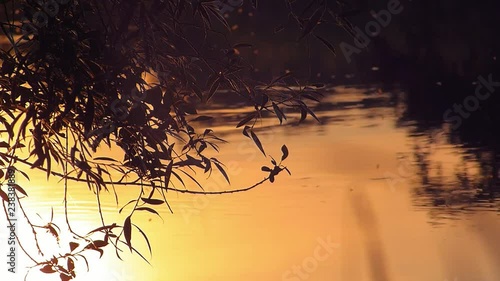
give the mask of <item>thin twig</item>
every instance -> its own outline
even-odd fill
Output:
[[[244,188],[231,190],[221,191],[202,191],[186,190],[169,187],[160,187],[164,190],[190,194],[209,195],[226,194],[237,193],[247,191],[252,189],[262,184],[270,178],[268,176],[259,182],[251,186]],[[133,182],[126,182],[106,181],[101,182],[106,185],[141,186],[141,183]],[[85,179],[81,179],[76,177],[71,176],[67,176],[67,179],[77,182],[84,182],[89,183],[89,181]],[[17,161],[27,165],[32,165],[29,161],[13,156]],[[52,175],[63,178],[65,174],[53,171],[49,171]],[[47,169],[42,167],[35,167],[37,169],[47,172]],[[144,186],[153,187],[150,181]]]

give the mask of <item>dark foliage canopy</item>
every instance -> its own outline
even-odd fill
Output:
[[[235,125],[242,128],[243,135],[251,139],[266,157],[265,151],[254,129],[262,114],[273,114],[282,122],[286,119],[285,108],[300,114],[302,122],[308,115],[318,119],[308,105],[319,100],[322,84],[299,83],[289,71],[265,84],[249,79],[252,67],[242,54],[253,46],[246,42],[232,42],[230,25],[219,11],[220,2],[204,0],[82,1],[61,0],[47,1],[24,0],[20,1],[4,1],[1,26],[6,43],[0,52],[0,131],[7,141],[0,142],[0,167],[12,169],[16,163],[46,171],[47,177],[54,175],[69,180],[86,182],[89,188],[98,194],[114,183],[140,186],[140,196],[132,202],[134,207],[122,226],[104,223],[86,236],[74,235],[90,243],[80,245],[76,242],[70,245],[71,252],[47,261],[34,261],[47,273],[59,273],[63,281],[75,277],[73,258],[86,250],[98,250],[112,242],[117,250],[120,242],[135,251],[131,244],[132,216],[135,210],[156,213],[153,206],[167,203],[163,192],[169,190],[201,194],[208,194],[204,190],[180,189],[171,186],[172,178],[196,180],[185,168],[210,173],[214,167],[229,180],[221,161],[205,155],[208,150],[217,150],[222,141],[211,129],[194,130],[193,122],[201,122],[212,117],[199,115],[197,110],[217,95],[237,95],[255,109]],[[342,2],[317,1],[286,1],[290,20],[300,29],[299,39],[312,37],[335,53],[334,45],[313,32],[318,24],[338,24],[349,30],[350,26],[345,18],[337,15],[336,9],[346,7]],[[227,192],[248,190],[268,180],[273,182],[276,175],[287,168],[280,163],[288,156],[288,148],[283,145],[281,161],[272,160],[272,166],[262,168],[268,177],[251,187]],[[123,159],[115,159],[94,156],[102,145],[121,148]],[[24,146],[31,154],[26,158],[16,157],[16,150]],[[51,222],[44,227],[57,235],[57,230]],[[106,180],[116,171],[123,177]],[[90,240],[90,235],[103,234],[104,238]],[[145,186],[151,189],[149,196],[143,194]],[[60,266],[60,259],[67,260],[68,266]],[[250,2],[255,7],[259,4],[254,0]],[[26,175],[22,169],[16,169]]]

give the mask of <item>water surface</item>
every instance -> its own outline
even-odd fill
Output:
[[[252,280],[371,281],[473,280],[493,281],[499,278],[500,245],[497,241],[500,233],[499,203],[495,192],[489,184],[496,176],[483,172],[492,168],[471,155],[469,149],[461,143],[450,144],[446,133],[431,135],[421,132],[418,121],[404,119],[405,105],[399,91],[388,93],[369,87],[335,87],[317,108],[321,125],[312,120],[296,126],[298,116],[290,112],[288,123],[277,127],[278,120],[264,118],[260,135],[267,153],[279,158],[281,145],[287,144],[291,155],[285,162],[293,175],[280,174],[273,184],[268,183],[245,193],[211,196],[201,196],[167,193],[174,215],[165,207],[160,208],[164,221],[151,214],[141,214],[133,219],[148,234],[153,250],[150,266],[135,255],[123,254],[124,261],[119,261],[110,247],[99,262],[97,253],[89,255],[90,271],[82,263],[76,280],[157,280],[192,281]],[[269,163],[248,138],[242,136],[240,129],[234,129],[238,116],[243,116],[250,108],[237,106],[230,108],[219,108],[203,113],[217,117],[208,125],[230,143],[221,146],[219,159],[226,162],[231,181],[229,186],[217,172],[205,183],[208,190],[234,189],[249,186],[265,177],[260,167]],[[50,211],[53,206],[57,225],[64,226],[62,211],[63,185],[55,179],[46,180],[45,174],[32,171],[30,183],[19,177],[20,184],[28,190],[30,197],[25,199],[30,214],[37,220],[36,211],[45,220],[50,219]],[[71,184],[69,209],[72,226],[83,233],[100,225],[94,195],[84,184]],[[120,195],[118,207],[111,192],[103,196],[103,206],[106,222],[122,222],[129,212],[118,214],[118,210],[139,191],[133,186],[115,187]],[[138,233],[134,232],[134,240],[143,251],[147,248]],[[30,280],[42,280],[35,269]],[[112,156],[115,151],[102,151]],[[57,252],[57,246],[47,247]],[[48,237],[45,244],[52,245]],[[192,183],[188,188],[197,189]],[[332,246],[325,248],[325,241]]]

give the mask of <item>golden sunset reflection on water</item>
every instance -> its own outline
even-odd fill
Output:
[[[435,224],[430,216],[432,208],[415,207],[412,189],[418,180],[418,169],[409,165],[402,180],[390,185],[389,177],[401,175],[401,154],[411,160],[415,145],[426,146],[418,137],[410,138],[407,127],[395,128],[395,110],[391,105],[367,107],[354,104],[350,107],[317,112],[324,124],[291,125],[293,117],[287,125],[270,127],[259,135],[267,153],[279,158],[281,146],[286,143],[291,155],[285,162],[293,175],[280,174],[274,184],[267,183],[251,191],[235,194],[206,196],[166,193],[175,214],[170,214],[165,205],[160,208],[164,221],[152,214],[136,214],[132,220],[147,233],[154,251],[150,266],[124,247],[123,262],[117,259],[112,248],[108,247],[100,261],[97,253],[89,254],[90,272],[81,264],[75,280],[148,280],[201,281],[214,280],[339,281],[422,281],[469,280],[494,281],[500,272],[496,264],[500,256],[495,239],[500,233],[498,214],[491,212],[478,212],[465,215],[459,219],[445,220]],[[212,129],[230,143],[221,146],[221,152],[217,157],[227,165],[231,181],[229,186],[215,170],[212,178],[205,181],[206,175],[198,175],[208,190],[226,190],[249,186],[265,177],[259,167],[271,164],[249,140],[241,135],[241,130],[216,116],[244,114],[242,109],[210,112],[216,119]],[[19,182],[29,193],[25,207],[37,221],[36,211],[45,219],[50,219],[50,208],[54,208],[56,222],[64,231],[63,198],[63,184],[53,177],[47,183],[45,174],[30,170],[30,183],[18,176]],[[95,196],[83,183],[71,184],[69,210],[71,225],[81,234],[99,226]],[[118,210],[129,200],[137,196],[138,189],[130,186],[116,186],[120,201],[117,207],[112,193],[102,194],[106,223],[122,223],[130,209],[118,215]],[[458,163],[459,148],[444,144],[435,146],[431,156],[433,162],[441,162],[443,177],[452,177]],[[325,97],[325,101],[335,104],[345,101],[355,101],[362,105],[362,100],[388,97],[363,94],[361,89],[338,87],[333,95]],[[148,258],[147,247],[136,230],[132,239]],[[278,121],[265,119],[261,126],[275,125]],[[103,154],[118,156],[116,152],[103,150]],[[21,236],[30,240],[30,233],[27,229]],[[49,235],[42,244],[54,244]],[[189,183],[189,189],[197,189],[196,185]],[[470,174],[477,168],[471,163]]]

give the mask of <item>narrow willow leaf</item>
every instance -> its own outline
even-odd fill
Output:
[[[131,200],[122,207],[119,211],[120,214],[124,208],[130,204],[137,201],[138,200],[133,199],[135,200]]]
[[[261,142],[260,141],[256,134],[251,130],[250,132],[251,136],[252,139],[257,146],[263,154],[265,157],[266,155],[264,149]]]
[[[322,123],[321,122],[319,119],[312,110],[308,107],[305,108],[309,114],[315,118],[318,123]]]
[[[193,83],[190,85],[192,90],[193,90],[196,95],[200,100],[201,102],[203,99],[203,95],[200,89],[196,84]]]
[[[213,162],[221,173],[225,178],[228,183],[230,184],[230,181],[228,176],[226,172],[223,168],[218,162],[215,161]]]
[[[274,28],[274,32],[275,34],[280,32],[284,30],[285,26],[284,25],[280,25]]]
[[[4,191],[0,189],[0,196],[5,202],[9,202],[9,199],[7,195]]]
[[[139,207],[134,210],[141,211],[145,211],[158,215],[160,217],[161,217],[159,213],[155,210],[151,208],[147,207]]]
[[[336,55],[336,51],[333,45],[334,44],[332,44],[325,39],[317,35],[314,36],[321,41],[334,55]]]
[[[271,155],[271,163],[276,166],[277,164],[276,160],[274,158],[273,159]]]
[[[97,157],[95,158],[94,159],[94,160],[109,161],[114,162],[118,162],[118,161],[112,158],[108,157]]]
[[[28,181],[30,180],[29,176],[24,172],[21,170],[15,170],[21,173]]]
[[[180,170],[182,172],[187,176],[194,182],[203,190],[204,190],[204,189],[200,183],[192,176],[188,173],[186,171]],[[205,169],[204,167],[201,168]]]
[[[243,135],[249,138],[250,138],[249,133],[248,135],[248,130],[252,129],[250,128],[252,127],[246,126],[245,127],[243,130]]]
[[[126,243],[132,253],[131,235],[132,235],[131,230],[131,217],[129,216],[125,219],[124,223],[123,230],[126,242]]]
[[[176,172],[172,171],[172,174],[180,181],[183,186],[183,187],[187,187],[186,186],[183,180]]]
[[[293,73],[292,72],[288,72],[272,80],[272,82],[266,87],[268,88],[270,87],[277,82],[278,82],[284,79],[293,75]]]
[[[240,44],[236,44],[232,47],[236,49],[238,48],[247,47],[253,47],[253,46],[252,44],[238,43]]]
[[[94,118],[94,112],[95,108],[94,101],[92,93],[89,93],[88,100],[87,98],[87,103],[85,109],[86,114],[84,118],[84,128],[86,135],[89,131],[90,132],[93,122]]]
[[[306,119],[307,115],[307,110],[301,107],[300,109],[301,113],[301,117],[299,123],[303,122]]]
[[[303,94],[302,97],[306,98],[313,101],[320,102],[320,100],[313,96],[308,94]]]
[[[20,186],[17,184],[11,184],[11,186],[12,186],[18,191],[23,194],[23,195],[28,196],[27,192]]]
[[[212,85],[209,92],[207,99],[208,102],[213,96],[216,92],[219,87],[221,82],[221,78],[217,78],[219,79],[216,79],[214,83]]]
[[[170,182],[171,174],[172,176],[173,161],[171,161],[168,165],[165,172],[165,179],[164,177],[165,184],[165,188],[168,188]]]
[[[190,121],[194,122],[198,121],[199,122],[204,121],[208,121],[214,119],[213,117],[207,116],[199,116],[195,118]]]
[[[312,32],[315,27],[317,26],[323,15],[325,10],[323,10],[325,9],[321,7],[317,9],[308,21],[305,27],[304,28],[302,35],[299,37],[299,41],[300,40]]]
[[[272,105],[276,115],[278,118],[280,122],[280,126],[282,123],[283,118],[286,119],[286,117],[282,111],[281,110],[276,103],[273,102]]]
[[[145,240],[147,243],[150,254],[152,254],[152,250],[149,240],[147,236],[137,225],[133,224],[132,224],[143,236]]]
[[[315,83],[310,85],[313,86],[317,88],[324,88],[325,86],[325,84],[321,83]],[[319,93],[315,91],[315,93],[321,94]]]
[[[256,117],[255,113],[252,113],[250,114],[245,117],[237,124],[236,128],[238,128],[244,125]]]
[[[102,226],[91,231],[86,235],[88,235],[93,233],[98,232],[105,230],[110,230],[118,226],[116,225],[118,224],[114,223],[111,225]],[[137,200],[132,200],[132,202],[135,201]]]
[[[159,199],[151,199],[142,197],[141,200],[148,204],[153,205],[160,205],[164,203],[164,201]]]

